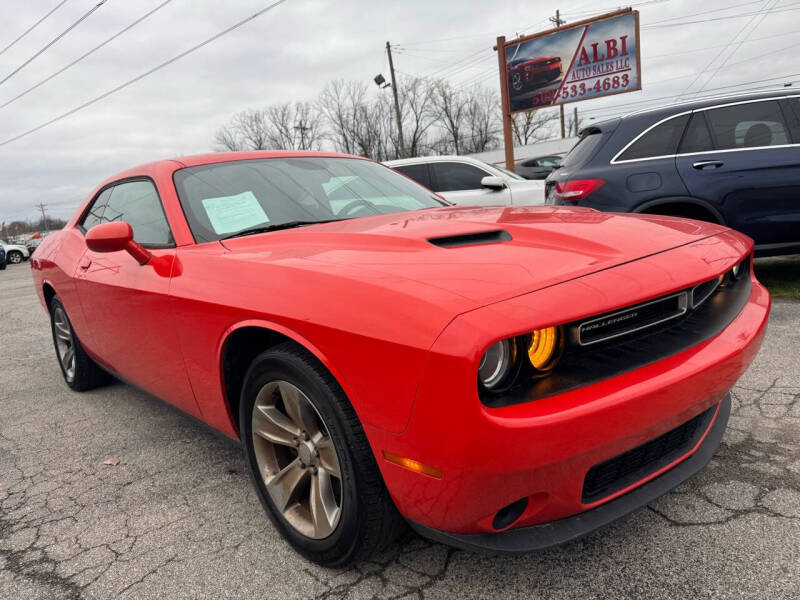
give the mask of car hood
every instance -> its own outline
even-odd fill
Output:
[[[583,208],[523,207],[451,207],[355,219],[225,240],[221,243],[239,260],[281,262],[296,268],[324,268],[328,273],[334,264],[350,277],[357,273],[373,282],[382,281],[404,293],[410,289],[403,282],[415,281],[414,289],[436,288],[444,291],[464,310],[510,298],[697,241],[726,230],[722,226],[672,217],[605,213]]]

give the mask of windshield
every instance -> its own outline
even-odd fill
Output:
[[[299,157],[295,158],[276,158],[223,162],[181,169],[174,173],[176,189],[187,221],[197,242],[214,241],[249,228],[270,227],[299,222],[304,224],[410,211],[446,205],[428,190],[386,167],[367,160],[323,157]]]
[[[493,167],[503,173],[508,177],[512,179],[519,180],[524,180],[525,178],[498,165],[493,165]]]

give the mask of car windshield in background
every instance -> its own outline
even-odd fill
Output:
[[[185,168],[175,172],[174,180],[182,208],[197,242],[215,241],[248,229],[280,228],[282,224],[309,224],[381,214],[389,214],[445,206],[443,202],[421,186],[383,166],[368,160],[319,157],[299,157],[295,158],[273,158],[224,162]]]
[[[519,180],[525,180],[525,178],[500,166],[498,165],[493,165],[495,169],[500,171],[512,179]]]

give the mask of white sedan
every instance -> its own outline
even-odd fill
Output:
[[[30,257],[30,253],[27,247],[22,245],[8,244],[7,242],[0,240],[0,245],[2,245],[5,250],[6,256],[6,262],[12,264],[17,264],[22,262]]]
[[[458,205],[475,205],[479,206],[498,205],[541,205],[544,201],[544,181],[527,180],[505,169],[466,156],[429,156],[388,161],[384,164],[402,173],[442,196],[447,200]]]

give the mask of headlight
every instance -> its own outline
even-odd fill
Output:
[[[481,358],[478,369],[478,379],[483,388],[490,392],[501,392],[507,390],[518,380],[524,377],[544,376],[555,367],[563,349],[563,337],[560,327],[550,327],[536,330],[529,334],[503,340],[492,345]]]
[[[496,391],[504,388],[506,383],[512,378],[510,377],[515,370],[517,356],[516,347],[516,340],[512,338],[499,341],[491,346],[482,357],[478,370],[481,383],[489,390]]]

